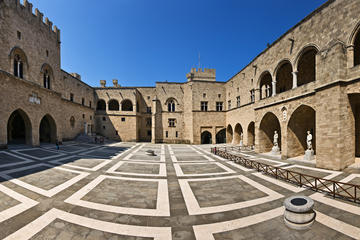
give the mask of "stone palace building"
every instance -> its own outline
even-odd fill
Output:
[[[182,82],[157,82],[155,87],[121,87],[115,79],[109,87],[104,80],[100,81],[101,86],[94,88],[82,81],[79,74],[67,72],[61,69],[60,30],[36,8],[33,12],[33,5],[26,0],[0,0],[0,145],[5,148],[10,144],[25,143],[37,147],[42,142],[63,141],[73,139],[80,134],[96,133],[115,140],[126,141],[147,141],[155,143],[178,143],[199,144],[227,142],[238,145],[242,137],[244,145],[255,147],[255,151],[262,153],[272,151],[274,130],[278,132],[282,159],[304,155],[306,148],[306,132],[311,131],[317,167],[337,170],[342,169],[355,162],[355,158],[360,155],[360,0],[330,0],[317,9],[275,41],[227,82],[217,82],[215,69],[191,69]]]

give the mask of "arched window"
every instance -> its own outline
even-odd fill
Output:
[[[16,77],[23,78],[23,66],[24,64],[22,59],[19,54],[16,54],[14,58],[14,74]]]
[[[112,111],[119,111],[119,102],[116,100],[113,99],[109,101],[108,105],[108,109]]]
[[[44,88],[50,89],[50,75],[48,70],[46,69],[43,75]]]
[[[97,110],[105,111],[106,109],[106,105],[105,101],[101,99],[102,100],[98,100],[97,105]]]
[[[26,71],[28,68],[28,63],[27,58],[23,50],[17,47],[14,47],[11,51],[9,55],[11,66],[10,64],[10,69],[12,68],[14,76],[24,79],[26,75]]]
[[[272,96],[272,77],[270,73],[269,72],[265,72],[267,73],[262,74],[260,81],[260,99],[264,99]]]
[[[302,51],[300,58],[299,58],[297,70],[298,70],[297,81],[297,86],[300,86],[308,83],[313,82],[316,80],[316,55],[318,51],[313,47],[309,47]]]
[[[360,65],[360,32],[359,30],[355,38],[354,45],[354,66]]]
[[[70,125],[73,129],[75,126],[75,119],[73,115],[70,119]]]
[[[122,100],[121,106],[121,110],[124,111],[133,111],[133,105],[131,101],[129,100],[124,100],[123,102]]]
[[[276,93],[281,93],[292,89],[293,81],[293,73],[292,75],[293,69],[291,64],[289,61],[285,61],[281,63],[280,62],[276,75]]]
[[[168,103],[168,112],[175,112],[175,101],[174,100],[170,100]]]

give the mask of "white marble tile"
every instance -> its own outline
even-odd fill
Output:
[[[144,216],[170,216],[169,196],[168,191],[168,185],[166,179],[149,179],[133,178],[117,177],[101,175],[98,177],[65,200],[66,203],[68,203],[92,209],[116,213],[135,215]],[[133,181],[158,182],[158,191],[156,205],[156,209],[132,208],[116,206],[98,203],[82,200],[81,199],[105,179],[111,179]]]
[[[87,228],[110,233],[115,234],[131,236],[138,237],[143,237],[152,238],[155,240],[169,240],[172,238],[171,233],[171,227],[156,227],[140,226],[119,224],[108,222],[92,219],[77,215],[53,208],[49,211],[44,214],[34,221],[25,226],[6,238],[4,240],[18,240],[20,239],[25,240],[30,239],[55,220],[59,219],[66,222],[82,226]]]

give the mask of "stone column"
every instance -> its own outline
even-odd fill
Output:
[[[295,89],[293,88],[297,88],[297,76],[298,72],[297,71],[293,71],[295,72],[292,72],[293,76],[293,84],[292,88]]]
[[[155,97],[152,101],[152,128],[151,132],[152,136],[151,141],[152,143],[156,143],[157,139],[156,138],[156,120],[157,108],[157,104],[158,100],[156,96]]]
[[[351,45],[347,47],[347,64],[348,68],[350,68],[354,67],[354,45]]]
[[[275,96],[276,94],[276,81],[273,81],[272,84],[272,96]]]
[[[255,102],[258,102],[260,99],[260,89],[258,88],[259,89],[255,89]]]

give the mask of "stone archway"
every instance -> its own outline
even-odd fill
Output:
[[[31,145],[32,141],[32,129],[31,122],[28,116],[23,110],[19,109],[18,109],[11,114],[8,120],[7,129],[7,134],[8,144],[27,144]]]
[[[238,123],[237,125],[236,123],[234,130],[233,143],[236,144],[240,144],[241,139],[241,135],[243,132],[242,126]]]
[[[212,134],[210,132],[206,131],[205,131],[201,133],[201,144],[211,144],[212,142]]]
[[[226,130],[225,128],[221,130],[216,134],[216,144],[221,144],[226,143]]]
[[[247,135],[247,145],[250,146],[255,146],[255,124],[254,122],[250,122],[249,126],[248,124]]]
[[[56,124],[53,118],[48,114],[41,119],[39,130],[39,134],[40,142],[55,143],[57,135]]]
[[[316,142],[315,119],[315,110],[311,107],[305,105],[301,105],[294,111],[290,118],[287,129],[287,156],[288,158],[299,156],[304,154],[307,148],[306,137],[307,139],[307,131],[310,131],[313,137],[312,145],[315,153],[316,151]]]
[[[226,143],[230,143],[230,145],[233,141],[233,130],[231,125],[229,124],[226,130]]]
[[[259,132],[259,144],[258,148],[260,153],[265,152],[269,152],[272,150],[274,137],[274,132],[277,131],[278,135],[278,145],[281,151],[282,147],[281,146],[281,128],[280,123],[278,119],[275,114],[269,112],[265,114],[260,123]]]

